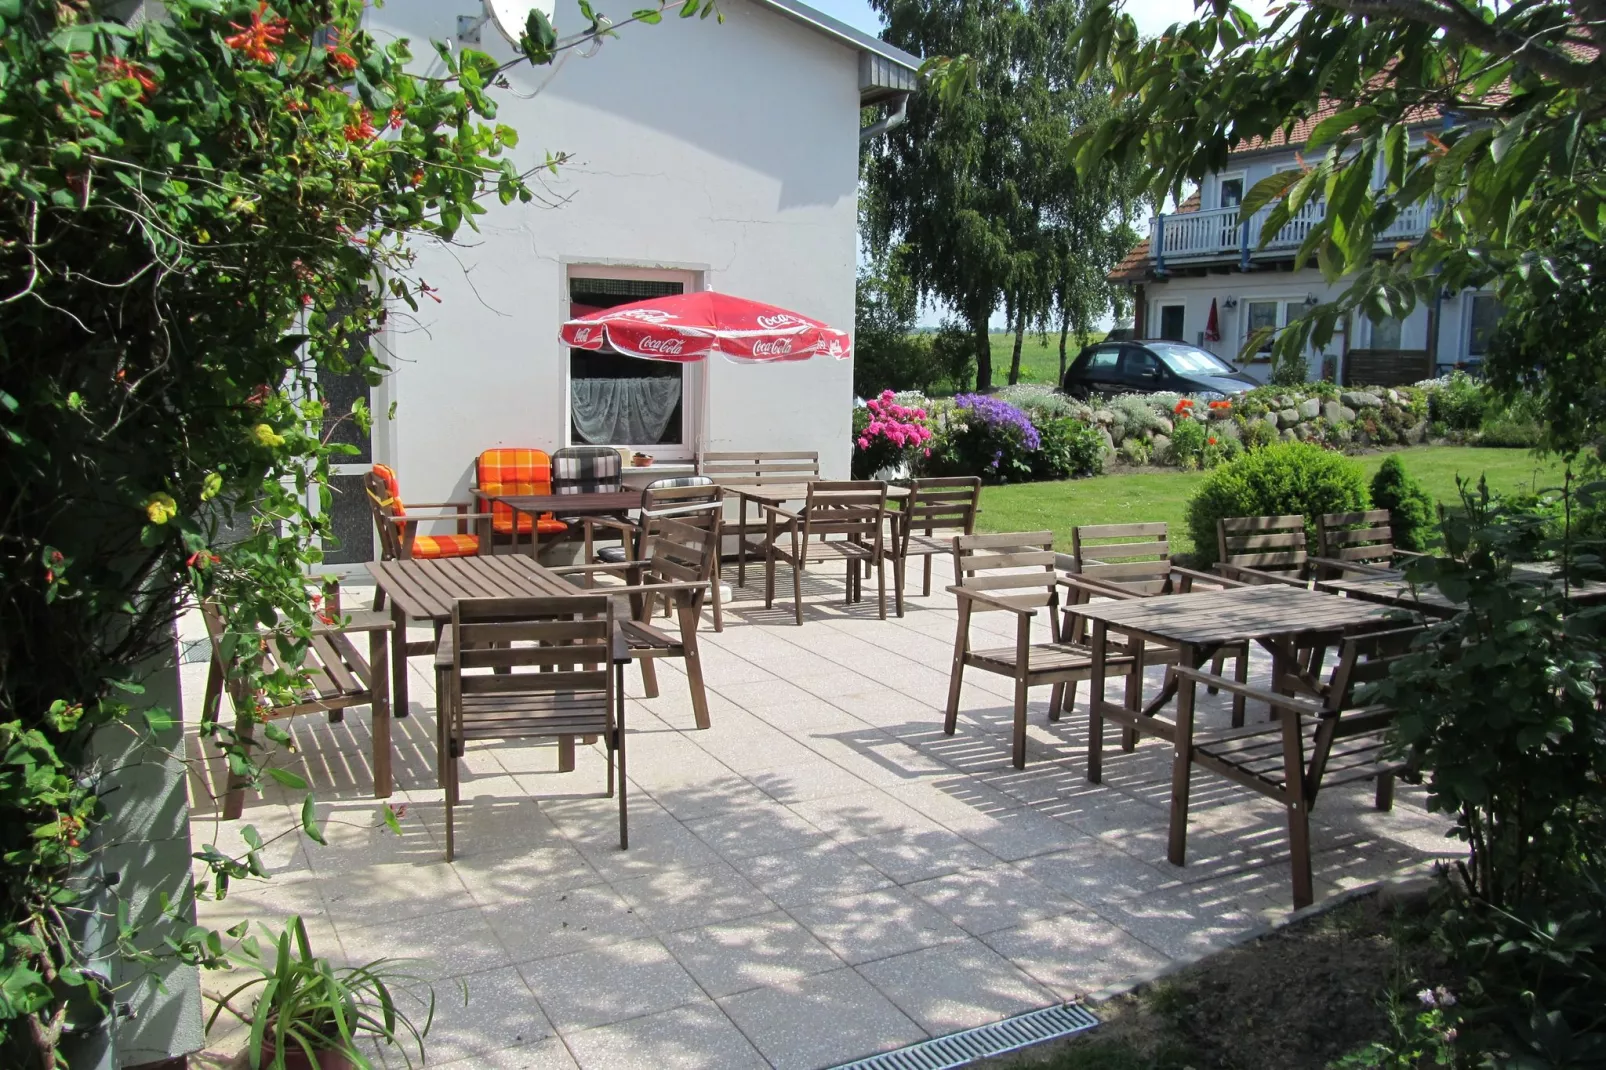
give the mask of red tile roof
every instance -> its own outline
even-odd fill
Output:
[[[1150,239],[1146,237],[1135,244],[1125,257],[1108,273],[1107,280],[1114,282],[1126,282],[1141,281],[1147,277],[1149,265]],[[1173,214],[1178,214],[1194,212],[1199,210],[1201,203],[1200,193],[1196,190],[1178,206]]]

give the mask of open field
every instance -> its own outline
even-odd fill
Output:
[[[1185,506],[1205,474],[1153,468],[1078,480],[989,487],[984,491],[977,527],[987,531],[1053,530],[1058,548],[1069,552],[1071,528],[1075,525],[1167,521],[1174,552],[1187,553],[1193,550],[1184,520]],[[1457,503],[1456,478],[1487,475],[1491,489],[1510,493],[1559,483],[1562,466],[1553,460],[1537,458],[1527,450],[1431,446],[1400,450],[1406,467],[1440,502]],[[1380,452],[1355,457],[1370,478],[1388,454]]]

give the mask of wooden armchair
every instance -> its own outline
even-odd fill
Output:
[[[1279,715],[1270,723],[1195,733],[1190,689],[1184,688],[1178,703],[1169,850],[1170,862],[1181,866],[1185,859],[1187,814],[1191,766],[1196,764],[1277,801],[1286,808],[1292,859],[1293,902],[1296,908],[1311,905],[1313,892],[1309,814],[1322,787],[1375,778],[1375,807],[1386,811],[1392,807],[1394,779],[1406,766],[1388,753],[1386,737],[1396,712],[1382,705],[1356,705],[1356,688],[1387,676],[1390,664],[1407,651],[1421,628],[1406,628],[1346,638],[1325,696],[1320,702],[1254,687],[1180,665],[1171,670],[1186,682],[1201,683],[1269,703]]]
[[[1389,510],[1366,511],[1324,514],[1318,517],[1318,539],[1319,557],[1310,559],[1322,579],[1394,575],[1401,564],[1424,555],[1416,552],[1397,549],[1394,545]]]
[[[1075,610],[1095,598],[1126,600],[1192,592],[1195,580],[1212,589],[1242,585],[1236,581],[1174,565],[1169,552],[1168,527],[1163,521],[1149,523],[1075,526],[1072,530],[1073,574],[1061,580],[1068,592],[1061,632],[1069,642],[1084,643],[1087,623]],[[1228,656],[1235,658],[1235,679],[1242,683],[1248,679],[1249,645],[1247,641],[1224,648],[1215,655],[1214,672],[1220,675]],[[1179,651],[1173,646],[1151,644],[1138,646],[1135,651],[1143,666],[1176,664]],[[1243,723],[1245,707],[1242,696],[1235,696],[1233,706],[1234,725]],[[1064,709],[1073,707],[1078,683],[1067,683]],[[1128,749],[1135,743],[1130,729],[1122,738]]]
[[[699,472],[714,479],[719,486],[728,490],[754,489],[810,483],[819,479],[819,453],[811,451],[707,452],[699,457]],[[745,586],[746,561],[750,552],[761,558],[767,557],[763,540],[769,530],[761,509],[749,523],[748,498],[740,497],[738,507],[738,521],[733,525],[726,520],[723,535],[736,536],[738,564],[738,586]]]
[[[608,751],[608,795],[613,797],[617,780],[621,850],[628,847],[622,640],[615,633],[612,600],[606,596],[578,594],[574,597],[461,599],[454,605],[450,625],[443,632],[435,657],[441,740],[439,759],[445,796],[446,860],[455,858],[454,809],[459,801],[458,764],[470,740],[602,736]]]
[[[605,562],[552,569],[559,575],[591,577],[601,572],[626,579],[626,585],[594,588],[595,593],[609,597],[630,596],[632,616],[619,626],[631,659],[640,662],[646,698],[659,695],[654,663],[659,658],[681,658],[686,670],[696,726],[700,729],[711,727],[696,632],[703,607],[718,559],[718,507],[704,504],[702,512],[656,517],[645,541],[644,559],[617,563]],[[652,626],[656,599],[661,598],[674,607],[679,623],[678,638]]]
[[[435,559],[478,555],[490,546],[490,513],[473,511],[471,503],[425,503],[406,506],[402,500],[396,475],[388,466],[376,463],[364,481],[379,534],[382,560]],[[456,533],[429,535],[418,534],[419,522],[456,520]],[[421,516],[417,510],[437,511],[441,516]],[[470,521],[474,522],[474,530],[470,532]]]
[[[515,514],[509,506],[488,500],[492,496],[543,495],[552,493],[552,460],[543,450],[524,448],[495,448],[482,451],[476,462],[476,485],[470,489],[481,512],[490,512],[492,536],[507,536],[516,546],[519,536],[561,536],[570,526],[548,514],[537,517],[527,514]]]
[[[652,538],[659,532],[659,521],[665,518],[675,518],[714,532],[714,553],[707,562],[715,632],[723,631],[721,585],[718,581],[718,551],[724,495],[710,477],[694,475],[662,479],[650,483],[644,488],[641,509],[634,517],[584,517],[584,562],[618,565],[649,558]],[[619,533],[621,543],[593,550],[597,530],[610,530]]]
[[[1062,689],[1066,684],[1091,678],[1093,662],[1090,648],[1064,640],[1060,631],[1058,586],[1052,532],[954,536],[956,584],[947,589],[958,599],[958,618],[944,733],[955,733],[964,671],[967,667],[1010,677],[1015,680],[1012,755],[1015,768],[1025,768],[1028,691],[1032,686],[1053,685],[1048,720],[1058,721],[1062,707]],[[969,626],[975,612],[1008,611],[1016,616],[1015,644],[1000,648],[972,649]],[[1119,653],[1107,659],[1107,666],[1125,668],[1130,689],[1141,666],[1131,654]],[[1038,609],[1046,609],[1049,643],[1033,642],[1031,626]]]
[[[893,515],[897,525],[888,552],[894,563],[894,585],[897,616],[904,617],[904,587],[907,562],[910,557],[924,558],[922,596],[930,596],[931,590],[933,556],[952,554],[952,539],[955,534],[973,535],[982,481],[977,477],[941,477],[915,480],[901,512]]]
[[[1226,518],[1218,519],[1218,562],[1214,568],[1228,578],[1251,584],[1280,583],[1309,589],[1311,579],[1304,517],[1299,515]]]
[[[801,511],[793,512],[776,505],[766,505],[766,608],[773,607],[776,566],[783,561],[792,567],[796,623],[803,625],[802,574],[809,564],[840,560],[846,564],[845,601],[849,605],[862,599],[861,561],[876,565],[880,617],[886,619],[885,558],[886,484],[878,481],[819,481],[808,484],[806,503]]]
[[[372,714],[372,764],[376,798],[390,797],[392,790],[388,672],[386,640],[393,627],[390,617],[373,611],[342,615],[338,604],[325,605],[326,615],[337,623],[316,625],[309,646],[299,653],[299,661],[286,659],[279,645],[266,632],[228,633],[216,604],[202,602],[201,611],[211,644],[211,659],[203,695],[202,724],[218,721],[223,691],[227,689],[237,715],[235,737],[249,746],[256,721],[271,721],[310,713],[325,712],[332,723],[341,721],[346,708],[369,704]],[[293,702],[269,707],[262,706],[263,695],[246,693],[241,682],[229,679],[229,668],[238,659],[255,657],[264,671],[271,674],[305,672],[308,684],[297,692]],[[246,779],[229,769],[222,816],[230,820],[241,817]],[[368,655],[365,659],[352,640],[352,635],[368,635]],[[328,596],[336,604],[337,595]]]

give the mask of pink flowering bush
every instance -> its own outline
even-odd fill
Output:
[[[929,454],[928,443],[933,433],[927,423],[928,415],[925,409],[899,405],[892,390],[885,390],[878,397],[870,399],[864,409],[855,409],[853,422],[855,446],[852,459],[852,474],[855,479],[867,479],[883,468],[894,466],[902,459]]]

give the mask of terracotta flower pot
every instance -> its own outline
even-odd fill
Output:
[[[317,1062],[309,1062],[304,1052],[298,1049],[286,1053],[285,1058],[285,1070],[354,1070],[356,1064],[342,1052],[326,1051],[317,1052]],[[272,1066],[276,1052],[272,1046],[264,1043],[262,1066],[267,1067]]]

